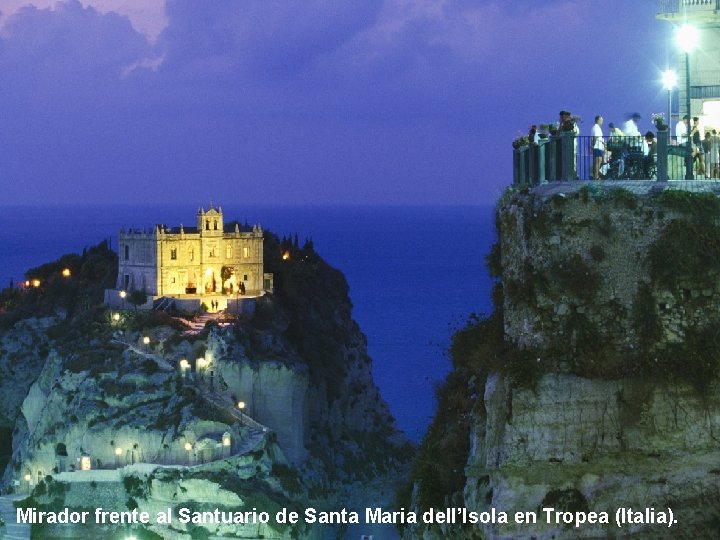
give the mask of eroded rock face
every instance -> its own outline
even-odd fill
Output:
[[[272,328],[251,344],[243,330],[215,327],[190,341],[168,327],[157,327],[139,332],[100,328],[101,333],[49,350],[44,366],[24,397],[15,427],[12,459],[3,476],[3,485],[9,489],[18,480],[22,489],[33,488],[39,504],[57,505],[61,494],[65,504],[76,506],[136,507],[154,512],[172,508],[206,509],[208,505],[241,511],[284,506],[301,509],[311,501],[319,507],[333,508],[338,501],[352,501],[353,483],[364,478],[363,490],[383,489],[382,502],[389,503],[387,484],[394,484],[407,458],[403,437],[393,428],[393,421],[373,381],[364,338],[353,322],[348,328],[347,343],[336,360],[344,367],[330,398],[327,385],[310,381],[308,362]],[[270,523],[201,525],[212,534],[272,538],[320,538],[333,527],[279,527]],[[154,530],[165,538],[187,538],[195,524]],[[140,475],[142,488],[127,484],[126,477]],[[184,373],[179,365],[182,358],[195,360]],[[155,345],[139,345],[147,333]],[[247,404],[241,416],[237,408],[239,398]],[[231,441],[229,449],[224,446],[226,436]],[[85,460],[92,470],[83,471]]]
[[[404,539],[454,539],[715,538],[720,534],[720,360],[716,341],[720,324],[720,259],[708,251],[720,237],[720,203],[714,195],[698,196],[681,192],[636,196],[626,191],[569,187],[567,192],[512,194],[500,203],[498,219],[502,289],[500,317],[504,333],[498,344],[480,344],[464,358],[454,358],[457,367],[474,376],[467,383],[474,401],[458,414],[471,421],[464,487],[446,496],[447,506],[463,506],[476,511],[506,511],[511,522],[462,527],[441,525],[409,527]],[[619,528],[613,522],[617,508],[672,510],[678,523],[672,527],[636,523]],[[546,522],[543,507],[559,510],[608,512],[610,524],[571,526]],[[536,511],[539,521],[534,525],[515,524],[513,518],[515,511]],[[417,479],[414,504],[419,501]]]
[[[50,349],[49,342],[44,333],[48,327],[57,321],[53,318],[36,319],[32,318],[20,321],[10,329],[5,331],[0,331],[0,426],[13,426],[21,406],[31,386],[42,369]]]
[[[473,446],[468,460],[465,502],[469,507],[487,509],[493,507],[511,512],[554,506],[551,495],[552,491],[575,490],[586,501],[588,510],[615,512],[618,507],[673,509],[683,530],[697,530],[720,514],[716,501],[720,494],[720,449],[716,436],[720,427],[720,409],[720,391],[716,388],[703,399],[690,386],[661,387],[643,380],[595,381],[569,375],[551,374],[542,377],[534,390],[512,390],[508,379],[496,375],[488,378],[484,403],[487,414],[478,418],[472,434]],[[531,534],[526,526],[485,526],[485,533],[492,538],[569,538],[578,533],[551,526],[535,527]],[[631,533],[639,538],[677,537],[678,532],[636,527]],[[583,526],[582,537],[603,537],[611,527]],[[622,537],[629,532],[613,529],[614,533]]]

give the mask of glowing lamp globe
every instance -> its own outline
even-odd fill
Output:
[[[672,90],[677,85],[678,79],[676,71],[671,70],[667,70],[662,73],[662,79],[663,87],[667,90]]]
[[[699,32],[697,28],[690,24],[684,24],[677,29],[675,37],[677,46],[682,52],[689,53],[696,49],[699,43]]]

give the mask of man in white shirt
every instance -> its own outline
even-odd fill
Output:
[[[642,143],[642,135],[639,130],[637,125],[637,121],[641,120],[641,115],[636,112],[625,122],[623,128],[623,132],[626,137],[633,137],[627,140],[627,143],[629,146],[640,147]]]
[[[677,144],[681,146],[687,145],[689,116],[685,115],[682,120],[677,122],[675,130],[675,135],[677,140]]]
[[[602,126],[603,120],[602,116],[599,115],[595,117],[595,122],[592,128],[591,134],[592,136],[591,143],[593,155],[593,166],[592,177],[595,181],[600,179],[600,171],[605,153],[605,142],[602,130]]]

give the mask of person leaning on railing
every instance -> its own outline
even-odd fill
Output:
[[[618,129],[612,121],[609,125],[609,141],[615,143],[620,141],[619,137],[624,137],[622,130]]]
[[[595,181],[600,179],[600,171],[605,153],[605,143],[604,136],[602,131],[603,117],[599,115],[595,117],[595,122],[592,128],[590,141],[593,157],[593,164],[592,177]]]
[[[675,134],[677,145],[683,146],[687,144],[688,132],[689,115],[685,115],[682,120],[677,122],[675,130]]]

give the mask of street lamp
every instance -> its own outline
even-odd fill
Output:
[[[668,94],[668,141],[670,141],[671,134],[672,120],[672,92],[677,84],[677,73],[673,70],[667,69],[662,73],[662,77],[663,87],[667,90]]]
[[[243,411],[246,406],[245,402],[243,401],[239,401],[238,403],[238,407],[240,411],[240,418],[241,426],[245,425],[244,424],[243,417]]]
[[[120,459],[123,452],[123,449],[120,447],[116,447],[115,450],[115,456],[116,468],[119,468],[120,464]]]
[[[119,295],[121,299],[122,304],[121,305],[121,309],[125,310],[124,309],[124,304],[127,294],[125,290],[120,290],[119,293]]]
[[[686,103],[688,119],[688,124],[686,130],[687,137],[686,146],[686,155],[685,159],[686,165],[686,171],[685,180],[693,180],[693,165],[692,150],[690,132],[690,123],[692,119],[691,108],[689,54],[698,46],[699,40],[699,33],[696,27],[690,24],[684,24],[677,29],[675,37],[677,45],[681,51],[685,53],[686,89]]]
[[[186,442],[184,446],[184,448],[188,453],[188,465],[191,465],[191,454],[193,447],[191,443],[187,442]]]

